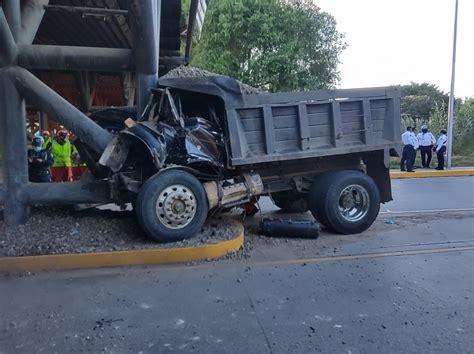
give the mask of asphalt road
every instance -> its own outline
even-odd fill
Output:
[[[395,352],[405,353],[472,352],[474,347],[472,332],[474,325],[474,245],[473,178],[449,178],[394,181],[395,201],[385,207],[398,212],[383,214],[368,231],[360,235],[340,236],[323,232],[318,240],[275,240],[252,235],[252,220],[247,220],[249,227],[246,256],[194,265],[131,268],[53,273],[0,276],[0,353],[59,352],[154,352],[304,353],[311,352],[366,353]],[[431,203],[421,203],[419,199],[429,197]]]
[[[381,212],[405,212],[416,211],[420,212],[440,210],[474,209],[474,177],[445,177],[443,178],[434,178],[402,179],[392,180],[392,187],[393,201],[381,205]],[[264,213],[269,213],[280,210],[272,204],[269,198],[262,198],[260,204]]]
[[[443,178],[401,179],[392,181],[392,188],[394,199],[395,200],[382,206],[381,210],[394,212],[407,211],[442,210],[474,209],[474,177],[445,177]]]

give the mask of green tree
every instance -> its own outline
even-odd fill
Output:
[[[448,105],[449,96],[437,87],[436,85],[427,83],[416,83],[412,82],[408,85],[405,85],[401,87],[402,93],[402,97],[409,96],[426,96],[430,98],[434,102],[439,105],[443,102]]]
[[[457,154],[463,155],[474,152],[474,98],[470,98],[459,104],[459,109],[455,115],[453,135],[453,151]],[[437,105],[433,111],[430,118],[430,127],[433,133],[438,134],[441,129],[447,130],[448,124],[448,106],[444,102],[440,105]]]
[[[443,102],[442,101],[440,105],[437,104],[431,114],[430,119],[430,128],[431,132],[437,136],[438,136],[441,129],[447,130],[448,122],[448,105]]]
[[[448,95],[446,94],[435,85],[427,83],[413,83],[413,82],[408,85],[402,86],[401,90],[402,90],[401,110],[402,116],[406,119],[411,119],[414,126],[420,125],[428,122],[433,112],[437,109],[444,105],[447,106],[449,99]]]
[[[323,12],[310,1],[256,0],[218,0],[210,2],[201,40],[195,49],[195,55],[192,64],[210,71],[231,76],[255,87],[273,92],[278,91],[294,91],[333,87],[339,80],[338,66],[340,53],[346,46],[342,35],[336,30],[336,21],[330,14]]]
[[[401,105],[402,115],[407,118],[413,120],[413,124],[412,125],[416,126],[420,121],[423,122],[429,120],[431,114],[435,109],[438,103],[428,96],[424,95],[410,95],[408,96],[402,97]],[[442,100],[439,104],[443,104]]]
[[[455,121],[455,127],[454,131],[455,135],[454,144],[454,150],[461,154],[474,153],[474,98],[469,98],[464,101],[461,105],[459,110],[457,113]]]

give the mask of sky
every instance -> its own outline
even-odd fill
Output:
[[[447,93],[450,89],[455,0],[313,0],[322,10],[330,13],[336,18],[338,30],[344,33],[348,48],[342,53],[340,66],[341,80],[339,87],[350,88],[407,84],[411,82],[426,82],[434,84]],[[454,92],[456,97],[474,97],[474,0],[459,0],[456,76]]]

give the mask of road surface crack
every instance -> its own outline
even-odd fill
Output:
[[[262,323],[257,313],[257,311],[252,299],[245,284],[242,284],[243,287],[249,301],[249,303],[255,315],[255,317],[262,333],[265,339],[270,354],[274,354],[273,353],[269,339],[266,333]]]

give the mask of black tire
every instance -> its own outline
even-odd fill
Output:
[[[291,191],[283,191],[279,192],[271,193],[270,196],[274,204],[285,212],[292,213],[306,213],[309,209],[309,205],[307,195]]]
[[[310,209],[314,217],[329,229],[341,234],[355,234],[363,232],[370,227],[377,217],[380,207],[380,194],[377,186],[373,179],[360,171],[338,171],[326,173],[318,177],[313,184],[310,193]]]
[[[161,242],[174,242],[195,236],[201,229],[207,217],[208,211],[208,203],[204,188],[198,179],[187,172],[179,170],[168,170],[153,176],[149,178],[139,191],[136,203],[136,211],[138,222],[147,235],[154,240]],[[168,204],[173,203],[171,209],[167,209]],[[179,211],[174,212],[175,209]]]

